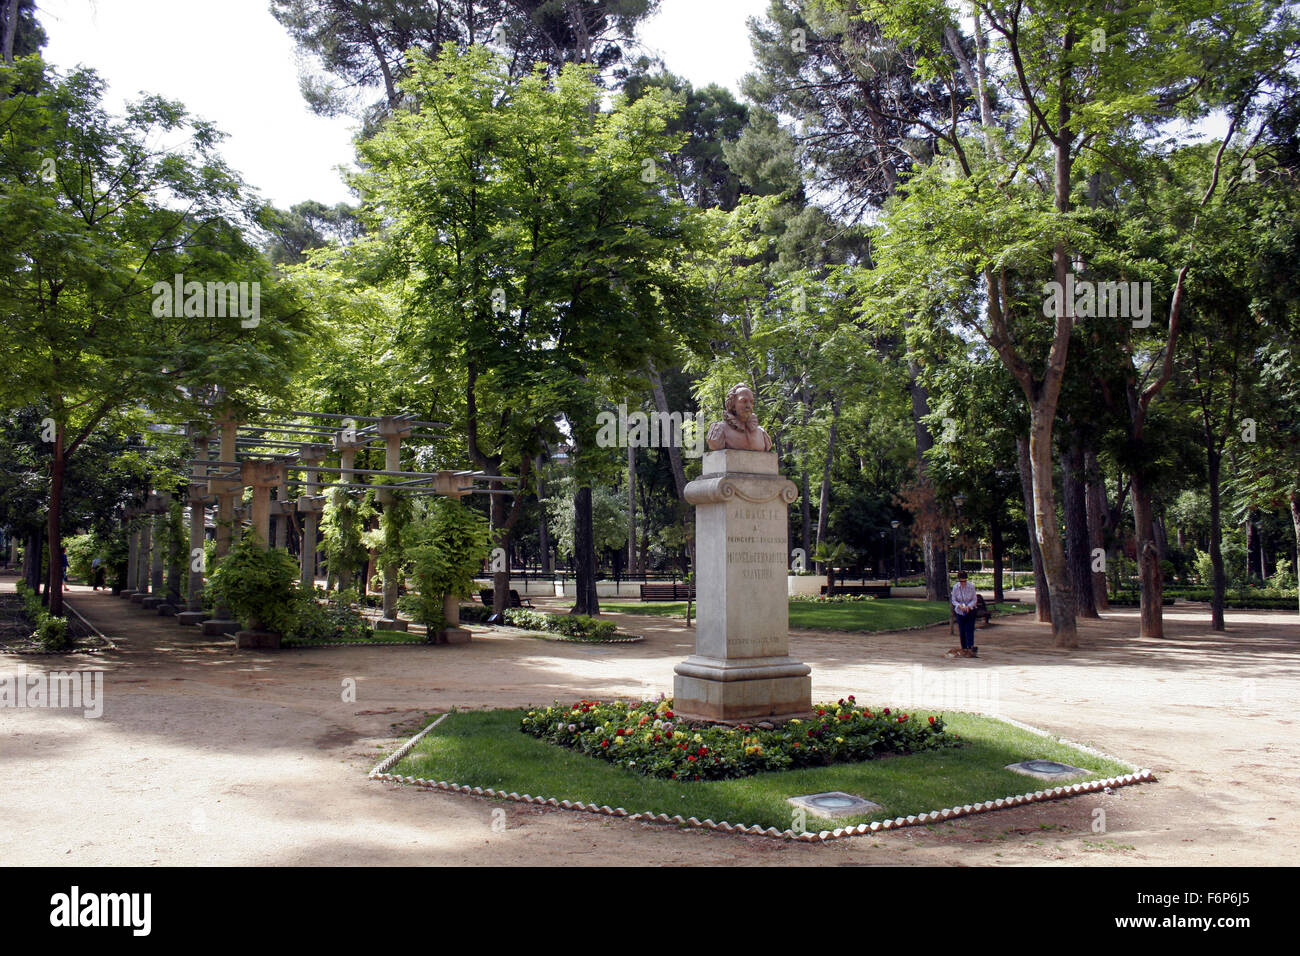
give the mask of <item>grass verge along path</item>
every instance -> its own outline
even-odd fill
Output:
[[[899,598],[837,603],[829,602],[789,601],[789,626],[793,629],[826,630],[853,632],[876,632],[942,624],[949,620],[950,605],[946,602]],[[636,614],[685,618],[686,602],[638,602],[616,603],[602,602],[601,609],[613,613]],[[999,614],[1017,613],[1032,610],[1032,605],[1012,603],[993,605],[995,622]]]
[[[782,829],[791,827],[793,807],[785,802],[788,797],[838,790],[861,796],[883,806],[883,811],[829,823],[809,814],[807,828],[816,830],[947,808],[1046,788],[1055,785],[1003,769],[1006,764],[1028,759],[1056,760],[1093,771],[1091,775],[1069,779],[1073,783],[1132,772],[1132,768],[1115,761],[1103,759],[989,717],[966,714],[943,715],[947,728],[966,741],[963,747],[715,781],[685,782],[644,777],[631,770],[542,741],[518,730],[525,709],[452,713],[390,771],[395,774],[624,808],[631,813],[647,811]]]

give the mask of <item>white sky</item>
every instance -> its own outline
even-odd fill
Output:
[[[229,136],[222,147],[224,157],[257,192],[283,209],[309,198],[330,204],[351,199],[335,169],[351,165],[353,119],[326,119],[309,113],[299,92],[297,58],[293,42],[272,15],[265,0],[39,0],[39,19],[50,38],[43,55],[63,71],[81,63],[97,70],[108,84],[106,107],[115,112],[143,91],[181,101],[190,112],[212,122]],[[669,69],[700,86],[715,82],[737,91],[740,78],[753,67],[745,19],[763,14],[768,0],[662,0],[660,13],[641,31],[648,51],[661,55]]]

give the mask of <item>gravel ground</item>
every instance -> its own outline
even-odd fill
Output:
[[[0,793],[0,861],[10,865],[717,864],[802,864],[1293,865],[1300,862],[1300,818],[1293,780],[1300,753],[1294,710],[1300,695],[1300,618],[1288,612],[1229,612],[1227,634],[1214,634],[1202,606],[1167,607],[1165,640],[1138,640],[1136,609],[1111,612],[1101,621],[1080,621],[1080,649],[1053,649],[1049,629],[1029,616],[1008,617],[977,633],[978,660],[946,660],[942,654],[955,643],[945,627],[877,635],[794,632],[790,652],[813,666],[814,697],[991,711],[1035,725],[1154,770],[1160,782],[815,847],[693,831],[368,782],[365,772],[432,711],[548,703],[555,699],[671,694],[672,666],[693,649],[693,632],[677,620],[611,615],[627,631],[646,635],[641,644],[588,646],[550,642],[478,628],[469,645],[368,647],[236,653],[232,641],[205,637],[103,592],[74,587],[69,601],[119,645],[94,659],[0,656],[0,672],[103,668],[104,716],[90,720],[70,710],[0,708],[0,762],[6,773]],[[505,828],[492,827],[495,808],[505,809]],[[347,681],[355,681],[355,703],[343,700]]]

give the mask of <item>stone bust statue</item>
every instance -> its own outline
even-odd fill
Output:
[[[728,448],[766,452],[771,450],[772,442],[765,430],[759,426],[753,410],[754,402],[754,393],[747,385],[739,384],[730,389],[726,396],[724,420],[711,425],[705,438],[710,451]]]

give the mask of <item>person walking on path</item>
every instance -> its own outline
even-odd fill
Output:
[[[958,573],[958,582],[951,592],[951,602],[958,624],[962,651],[970,653],[962,656],[977,656],[977,648],[974,644],[975,610],[977,603],[977,592],[973,585],[968,583],[966,572],[962,571]]]

